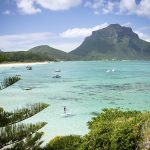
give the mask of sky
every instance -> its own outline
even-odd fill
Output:
[[[29,49],[35,46],[42,45],[48,45],[55,48],[68,52],[74,49],[80,45],[86,37],[91,35],[92,31],[101,29],[111,24],[115,24],[117,23],[123,26],[127,26],[132,28],[139,36],[142,39],[150,42],[150,0],[0,0],[0,49],[4,51],[24,51]]]

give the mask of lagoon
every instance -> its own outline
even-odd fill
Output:
[[[4,107],[5,110],[12,110],[15,108],[19,108],[27,104],[42,102],[50,104],[50,107],[23,122],[30,123],[34,123],[40,121],[44,121],[49,123],[41,130],[45,132],[43,139],[47,141],[58,135],[63,135],[76,134],[83,135],[88,132],[87,123],[94,115],[94,114],[99,112],[105,108],[112,108],[120,107],[124,109],[141,110],[150,110],[150,61],[72,61],[70,62],[59,62],[44,64],[38,64],[33,66],[33,70],[26,70],[25,66],[9,67],[0,67],[0,81],[2,81],[5,77],[12,76],[17,74],[21,75],[22,80],[11,86],[1,91],[0,92],[0,106]],[[74,115],[70,117],[63,117],[62,115],[64,106],[66,106],[68,112],[70,112]],[[62,78],[51,78],[55,73],[55,69],[59,69],[62,71],[56,74],[61,74]],[[33,90],[24,90],[27,88],[31,88]]]

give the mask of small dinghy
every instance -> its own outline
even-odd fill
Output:
[[[51,78],[61,78],[61,76],[59,75],[55,75]]]
[[[28,70],[32,70],[32,67],[31,66],[27,66],[26,69]]]
[[[55,72],[61,72],[61,70],[60,69],[56,69]]]
[[[109,70],[106,71],[107,73],[111,71]]]
[[[113,67],[111,70],[106,70],[107,73],[111,72],[115,72],[116,71]]]

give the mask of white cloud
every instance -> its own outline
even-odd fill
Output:
[[[12,14],[11,13],[11,11],[9,10],[5,10],[3,13],[3,14],[8,15]]]
[[[111,0],[90,0],[92,1],[87,1],[84,6],[87,7],[91,8],[95,14],[99,14],[101,13],[106,14],[110,13],[119,14],[135,14],[140,16],[144,16],[150,18],[150,0],[141,0],[137,5],[136,0],[119,0],[115,1]]]
[[[77,28],[69,29],[61,33],[60,34],[61,37],[70,38],[74,38],[85,37],[91,35],[92,31],[98,30],[103,28],[109,25],[107,24],[109,23],[103,23],[103,24],[95,26],[96,27],[88,28]]]
[[[35,7],[34,4],[34,0],[17,0],[17,6],[22,13],[27,14],[35,14],[41,12],[41,9]]]
[[[81,0],[35,0],[35,2],[44,8],[47,9],[55,11],[62,10],[66,10],[72,8],[70,7],[74,7],[80,4],[81,2]]]
[[[81,4],[82,0],[16,0],[17,2],[17,6],[21,11],[22,12],[25,14],[35,14],[41,12],[41,11],[40,7],[41,8],[47,9],[52,11],[67,10],[71,8],[72,7],[79,6],[77,5]]]
[[[49,39],[52,34],[48,32],[42,32],[40,33],[35,33],[21,34],[5,35],[0,35],[0,49],[9,50],[26,50],[26,48],[31,48],[32,45],[39,44],[40,42],[44,42]]]
[[[135,34],[136,32],[139,36],[139,38],[144,40],[148,42],[150,42],[150,35],[148,35],[144,33],[139,31],[135,31]]]
[[[146,16],[146,17],[150,18],[150,1],[148,0],[142,0],[139,5],[136,11],[137,14],[142,16]]]
[[[129,0],[131,1],[125,0],[121,0],[119,5],[120,9],[121,12],[126,11],[132,12],[133,11],[136,9],[136,5],[135,0]]]
[[[106,14],[113,12],[114,6],[115,4],[111,2],[108,2],[108,3],[104,9],[103,7],[103,13]]]
[[[108,1],[104,0],[94,0],[92,1],[87,1],[84,6],[87,7],[88,7],[94,10],[94,14],[97,14],[95,15],[102,13],[106,14],[111,13],[112,13],[117,3],[118,2],[116,2],[109,0]]]
[[[139,4],[136,4],[135,0],[125,1],[127,0],[121,0],[120,5],[120,10],[124,12],[127,11],[129,13],[138,15],[142,16],[146,16],[146,17],[150,18],[150,1],[148,0],[141,0]]]

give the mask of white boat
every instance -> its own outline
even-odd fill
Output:
[[[114,68],[110,71],[115,72],[115,69]]]
[[[27,66],[26,69],[28,70],[32,70],[32,67],[31,66]]]
[[[111,72],[115,72],[116,70],[114,68],[110,70],[106,70],[107,73]]]
[[[61,72],[61,70],[60,69],[56,69],[55,72]]]
[[[61,78],[61,75],[55,75],[51,78]]]
[[[107,73],[111,71],[109,70],[106,71]]]
[[[24,90],[32,90],[32,88],[31,87],[28,87],[24,88]]]

